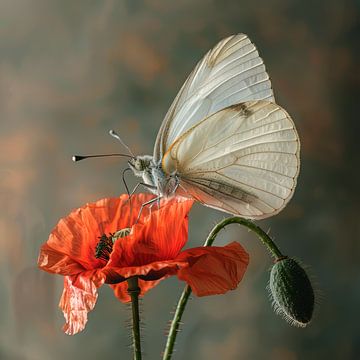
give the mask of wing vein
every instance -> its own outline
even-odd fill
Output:
[[[222,158],[223,157],[233,153],[236,152],[248,149],[254,146],[265,145],[273,143],[284,143],[288,142],[290,143],[296,141],[294,140],[278,140],[274,141],[264,142],[260,143],[252,144],[248,146],[234,150],[234,151],[224,154],[221,155],[217,157],[211,158],[211,161],[217,160]],[[209,159],[197,164],[197,166],[199,166],[207,162]],[[265,135],[260,135],[262,136],[257,136],[251,139],[248,140],[251,140]],[[191,160],[193,160],[202,152],[200,152]],[[235,135],[232,135],[228,137],[230,138]],[[207,150],[213,147],[213,146],[206,149]],[[241,156],[237,158],[239,159],[243,157]],[[242,142],[237,142],[239,143],[234,143],[237,144]]]
[[[211,188],[211,189],[214,193],[218,193],[223,195],[229,198],[235,199],[237,200],[246,206],[247,205],[249,205],[253,207],[263,214],[265,212],[259,208],[252,203],[247,202],[239,198],[221,191]],[[208,191],[208,187],[205,185],[195,180],[191,179],[192,180],[186,179],[187,180],[183,180],[188,183],[192,183],[196,184],[199,188],[207,194],[216,199],[224,203],[224,202],[216,198],[212,193]],[[258,201],[264,205],[274,210],[276,209],[268,203],[262,200],[256,196],[251,194],[249,194],[256,197],[256,201]],[[231,207],[235,212],[238,215],[239,211],[228,203],[226,203],[226,205]],[[247,194],[246,190],[243,192]]]
[[[186,173],[187,176],[190,175],[208,173],[212,173],[216,172],[217,174],[217,171],[225,169],[228,167],[233,166],[241,167],[252,168],[264,171],[273,173],[279,175],[281,175],[290,179],[294,179],[294,177],[272,170],[254,166],[243,164],[232,163],[232,164],[219,168],[216,171],[212,170],[205,170],[191,171]]]
[[[237,180],[234,179],[221,173],[220,172],[219,176],[226,178],[232,181],[234,181],[240,184],[244,185],[248,187],[251,187],[259,191],[261,191],[267,193],[280,199],[283,201],[285,199],[278,195],[263,189],[257,187],[252,185],[247,184],[241,181]],[[276,184],[276,185],[281,186],[281,185]]]
[[[240,72],[235,73],[235,74],[228,78],[226,78],[221,82],[218,84],[214,84],[210,91],[209,91],[207,96],[225,84],[233,79],[238,76],[246,73],[258,67],[263,65],[263,63],[259,63],[252,67],[246,69]],[[191,92],[193,93],[189,93],[189,95],[185,98],[184,103],[191,99],[194,95],[195,91]],[[208,83],[205,83],[205,84],[201,86],[196,89],[196,92],[200,92],[200,91],[208,86]],[[241,79],[241,82],[243,82],[254,76],[255,76],[260,74],[264,72],[260,72],[256,74],[254,74],[243,79]],[[219,76],[212,78],[212,82],[214,82],[218,79],[225,76],[226,73],[222,73],[221,76]],[[250,86],[252,86],[258,83],[255,83]],[[228,70],[232,70],[232,67],[231,69]]]

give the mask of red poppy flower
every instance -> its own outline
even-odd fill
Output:
[[[103,199],[75,210],[66,217],[61,219],[50,235],[49,239],[41,248],[37,266],[46,271],[64,275],[64,289],[59,306],[63,311],[66,322],[63,329],[68,334],[74,334],[84,329],[87,319],[87,313],[94,308],[97,298],[97,289],[105,283],[111,284],[117,297],[124,302],[130,301],[126,279],[135,276],[139,277],[139,286],[143,295],[160,281],[171,275],[177,275],[179,279],[188,283],[196,295],[200,296],[222,294],[237,287],[247,267],[249,258],[247,253],[238,243],[234,242],[224,247],[200,247],[181,251],[187,241],[188,229],[188,214],[192,205],[192,200],[177,198],[162,201],[159,210],[155,205],[151,211],[148,207],[143,209],[139,221],[134,226],[141,205],[154,196],[149,194],[133,195],[131,208],[126,194],[118,198]],[[125,228],[129,228],[124,237],[117,237],[118,231]]]

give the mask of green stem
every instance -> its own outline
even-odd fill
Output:
[[[181,319],[185,309],[187,302],[192,291],[189,285],[186,285],[179,299],[170,328],[163,356],[163,360],[167,360],[171,359],[176,339],[176,336],[179,330],[180,324]]]
[[[127,281],[128,283],[128,292],[131,298],[132,308],[132,324],[133,346],[133,360],[141,360],[142,356],[141,355],[141,345],[140,328],[139,305],[139,299],[140,289],[138,285],[138,277],[130,277]]]
[[[231,217],[223,220],[214,227],[208,236],[203,246],[212,246],[219,232],[227,226],[227,225],[236,223],[246,227],[255,233],[266,247],[270,253],[276,260],[284,257],[281,252],[272,240],[268,234],[255,224],[252,221],[237,217]],[[177,334],[180,326],[180,322],[189,298],[191,294],[191,290],[190,286],[186,285],[179,299],[173,319],[171,323],[170,330],[168,335],[164,353],[163,356],[163,360],[170,360],[172,356]]]
[[[272,256],[276,259],[282,258],[284,256],[267,233],[263,231],[260,227],[250,220],[238,217],[231,217],[223,220],[212,229],[205,242],[204,246],[211,246],[219,232],[228,225],[236,223],[244,226],[254,232],[265,246]]]

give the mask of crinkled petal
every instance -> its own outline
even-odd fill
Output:
[[[80,264],[67,255],[60,252],[54,250],[46,243],[42,245],[38,259],[38,264],[39,268],[48,272],[63,275],[74,275],[84,271],[84,267]]]
[[[67,216],[59,221],[57,225],[53,230],[47,242],[48,246],[54,251],[66,256],[82,265],[85,269],[89,270],[105,266],[105,261],[94,257],[95,249],[100,237],[104,234],[108,235],[126,227],[134,222],[138,214],[137,208],[140,208],[141,204],[153,198],[153,194],[139,194],[133,196],[131,201],[134,210],[130,212],[130,206],[127,195],[123,195],[118,198],[108,198],[102,199],[94,203],[90,203],[80,208],[73,211]],[[149,208],[144,208],[140,218],[141,220],[149,214]]]
[[[223,247],[208,247],[194,248],[183,251],[175,260],[181,261],[188,260],[188,266],[180,269],[177,274],[179,279],[188,283],[194,293],[198,296],[203,296],[219,294],[223,294],[230,290],[235,289],[243,277],[249,262],[249,255],[239,243],[234,242]]]
[[[114,267],[120,267],[143,266],[154,262],[174,259],[178,254],[187,241],[188,233],[188,214],[194,201],[183,198],[176,197],[168,200],[161,200],[160,209],[152,211],[143,221],[133,226],[130,234],[126,237],[116,241],[108,265]],[[133,211],[138,211],[134,206]]]
[[[64,276],[64,289],[60,301],[59,306],[62,310],[65,318],[66,323],[63,327],[64,332],[69,335],[73,335],[83,330],[87,322],[87,313],[94,308],[97,298],[97,288],[101,286],[104,282],[105,278],[100,272],[90,272],[72,276]]]

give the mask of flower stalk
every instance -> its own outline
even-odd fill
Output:
[[[169,332],[163,356],[163,360],[167,360],[171,359],[176,340],[176,336],[179,330],[181,319],[185,309],[188,300],[190,296],[192,291],[189,285],[186,285],[179,299],[174,315],[173,319],[171,323]]]
[[[132,325],[133,347],[133,360],[141,360],[142,356],[141,355],[141,346],[140,327],[139,304],[139,299],[140,289],[138,283],[138,277],[134,276],[127,280],[128,284],[128,292],[131,298],[132,310]]]
[[[257,235],[260,240],[265,246],[271,255],[277,260],[283,258],[284,256],[268,234],[253,222],[250,220],[238,217],[230,217],[223,220],[214,227],[208,236],[205,242],[204,246],[211,246],[215,240],[219,232],[229,224],[238,224],[242,225],[246,227]]]
[[[223,220],[215,226],[209,234],[203,246],[212,246],[219,232],[228,225],[233,224],[239,224],[246,227],[257,235],[260,240],[265,246],[269,252],[275,259],[277,261],[285,257],[284,256],[267,233],[265,232],[258,226],[250,220],[238,217],[230,217]],[[163,356],[163,360],[170,360],[173,353],[177,334],[179,330],[181,319],[187,303],[192,291],[189,285],[186,285],[179,299],[171,324]]]

